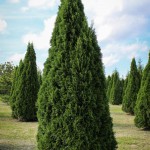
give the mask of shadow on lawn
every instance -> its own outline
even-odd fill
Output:
[[[36,146],[34,145],[23,145],[17,146],[19,145],[15,146],[14,146],[10,144],[4,145],[5,144],[0,144],[0,150],[36,150]]]

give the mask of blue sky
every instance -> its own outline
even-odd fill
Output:
[[[98,41],[100,46],[102,50],[103,58],[103,62],[105,67],[105,71],[107,75],[112,73],[115,68],[119,71],[120,75],[125,75],[130,68],[130,63],[132,58],[135,57],[138,62],[139,57],[144,65],[147,63],[148,55],[150,48],[150,10],[149,8],[150,4],[150,0],[110,0],[82,0],[85,9],[85,13],[88,19],[89,25],[93,22],[96,32]],[[20,59],[24,57],[26,51],[27,43],[30,41],[34,43],[34,45],[37,57],[37,65],[42,69],[48,54],[49,43],[53,29],[55,20],[60,2],[60,0],[0,0],[0,63],[3,63],[7,61],[13,61],[14,64],[17,65]]]

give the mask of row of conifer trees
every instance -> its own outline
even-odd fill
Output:
[[[143,68],[143,66],[141,64],[141,60],[139,60],[138,65],[137,67],[135,58],[133,58],[131,63],[130,70],[126,76],[124,80],[124,77],[121,78],[118,71],[117,70],[116,68],[113,73],[106,78],[106,80],[107,88],[106,86],[107,98],[108,98],[110,103],[114,105],[118,105],[123,103],[123,99],[125,98],[126,93],[130,93],[128,92],[125,93],[127,86],[129,86],[128,82],[129,78],[129,74],[134,77],[134,81],[131,81],[135,83],[129,83],[136,86],[138,90],[140,88],[140,84],[142,76]],[[137,89],[135,92],[137,93]],[[130,91],[129,89],[128,91]]]
[[[131,64],[130,68],[130,72],[127,74],[126,79],[120,79],[118,71],[116,69],[112,75],[107,77],[107,96],[109,100],[110,103],[116,105],[122,104],[122,110],[132,115],[135,115],[135,124],[137,127],[144,128],[150,128],[150,52],[149,55],[148,62],[144,70],[139,60],[139,65],[137,66],[135,58],[133,58]]]

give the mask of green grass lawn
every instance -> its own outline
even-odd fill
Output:
[[[123,112],[122,113],[121,106],[119,106],[111,105],[110,107],[111,115],[113,119],[114,127],[114,129],[118,144],[118,149],[121,150],[150,150],[150,131],[145,131],[141,130],[136,127],[135,128],[134,121],[134,116],[129,115]]]
[[[37,126],[38,126],[37,122],[19,122],[16,120],[11,118],[11,112],[10,108],[7,104],[3,103],[0,99],[0,150],[35,150],[36,148],[36,138]]]
[[[37,122],[18,122],[18,121],[11,118],[11,111],[9,106],[0,100],[0,150],[35,150],[36,148],[36,138],[37,126],[38,126]],[[150,131],[144,131],[139,129],[134,126],[134,116],[132,116],[128,115],[121,111],[121,106],[112,106],[111,104],[110,108],[111,112],[111,116],[113,117],[114,127],[114,129],[118,143],[118,150],[150,150]]]

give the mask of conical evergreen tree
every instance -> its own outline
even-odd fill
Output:
[[[100,49],[98,45],[94,31],[88,27],[81,0],[62,0],[61,3],[55,25],[51,41],[51,48],[49,52],[49,57],[45,64],[42,87],[40,89],[38,101],[38,115],[39,125],[37,138],[39,150],[44,150],[49,149],[53,150],[57,149],[68,150],[74,149],[75,150],[81,150],[85,149],[88,150],[92,149],[99,150],[114,150],[116,147],[116,142],[112,128],[112,122],[109,111],[108,102],[106,96],[106,91],[105,79],[101,57]]]
[[[120,78],[120,95],[121,101],[120,101],[122,105],[124,91],[124,85],[125,81],[123,77],[121,80]]]
[[[110,93],[110,103],[114,105],[118,105],[122,103],[122,93],[121,82],[119,76],[119,74],[117,70],[115,70],[112,76],[113,77],[112,80],[112,87]]]
[[[19,90],[20,84],[20,82],[24,66],[23,62],[21,59],[18,67],[18,68],[16,67],[15,73],[13,81],[13,85],[11,91],[10,99],[10,103],[12,111],[12,116],[13,118],[17,118],[17,116],[18,116],[16,103],[20,89]]]
[[[123,89],[123,93],[122,97],[124,97],[125,93],[128,83],[129,76],[129,72],[128,72],[124,81]]]
[[[106,92],[107,90],[106,94],[107,92],[107,98],[109,102],[110,100],[110,94],[112,86],[113,80],[112,81],[113,77],[113,73],[110,77],[108,84],[107,82],[107,87]]]
[[[149,54],[149,59],[147,64],[143,72],[142,80],[140,89],[138,95],[136,103],[135,112],[135,125],[140,128],[145,128],[150,129],[150,52]]]
[[[136,64],[135,58],[133,58],[131,63],[130,72],[128,79],[128,81],[124,97],[123,96],[122,110],[128,113],[133,114],[134,114],[134,109],[137,98],[137,96],[140,86],[140,82],[139,75]]]
[[[108,101],[109,99],[109,94],[110,92],[109,91],[111,79],[111,78],[110,74],[106,79],[106,93]]]
[[[140,58],[138,61],[138,70],[140,77],[140,79],[142,79],[143,69],[142,62]]]
[[[142,76],[143,72],[143,68],[141,59],[139,59],[138,62],[138,70],[139,76],[140,86],[141,84]]]
[[[29,43],[27,49],[26,55],[25,55],[23,71],[21,75],[18,87],[19,88],[18,93],[16,100],[16,102],[17,118],[21,121],[32,121],[36,120],[37,117],[36,116],[37,109],[36,108],[37,95],[39,88],[38,78],[37,74],[36,57],[34,49],[32,44]]]
[[[40,69],[37,70],[38,79],[39,87],[41,86],[42,82],[42,73]]]
[[[18,75],[17,77],[18,73],[17,70],[18,72],[18,66],[16,66],[14,70],[13,80],[10,94],[10,104],[12,111],[12,117],[15,118],[16,118],[15,111],[14,113],[15,109],[15,105],[16,95],[16,91],[15,91],[17,87],[17,85]],[[23,62],[21,60],[20,64]],[[18,65],[20,66],[22,65]]]

